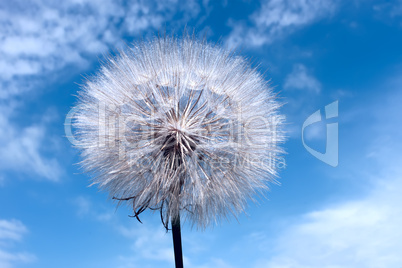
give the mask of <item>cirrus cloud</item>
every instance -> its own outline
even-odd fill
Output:
[[[226,40],[226,44],[230,47],[242,46],[249,47],[259,47],[273,42],[277,39],[284,36],[290,32],[313,23],[329,16],[335,12],[337,5],[336,1],[330,0],[285,0],[266,0],[261,2],[261,8],[250,16],[250,23],[229,21],[229,25],[232,26],[232,32]]]
[[[9,248],[11,248],[15,242],[21,241],[22,237],[26,234],[28,230],[23,223],[15,219],[11,220],[0,219],[0,267],[5,268],[13,268],[16,264],[23,263],[31,262],[36,259],[34,255],[30,253],[24,252],[16,252]]]

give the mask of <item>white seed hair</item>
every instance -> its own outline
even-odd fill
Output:
[[[182,38],[158,37],[133,44],[130,48],[107,60],[96,75],[87,80],[79,93],[74,122],[82,156],[82,165],[85,171],[92,174],[94,184],[107,191],[114,199],[130,201],[136,216],[146,209],[159,209],[165,226],[180,213],[194,225],[202,228],[231,214],[236,215],[244,210],[247,200],[268,187],[268,182],[276,182],[277,170],[277,161],[282,151],[279,145],[283,140],[282,126],[284,118],[278,112],[280,105],[268,83],[258,71],[245,59],[217,46],[186,36]]]

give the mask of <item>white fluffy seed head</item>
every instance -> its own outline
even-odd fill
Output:
[[[78,145],[82,152],[82,165],[86,171],[92,173],[94,184],[108,191],[112,197],[121,200],[130,200],[136,216],[147,208],[160,209],[162,220],[165,225],[180,213],[192,223],[201,228],[230,214],[236,214],[244,210],[247,200],[260,190],[267,188],[267,183],[275,180],[278,156],[282,151],[278,145],[283,139],[282,127],[283,118],[278,112],[279,105],[272,90],[262,76],[244,59],[220,48],[188,37],[179,39],[164,37],[134,44],[131,48],[115,57],[109,58],[97,75],[87,80],[80,93],[74,123],[79,139]]]

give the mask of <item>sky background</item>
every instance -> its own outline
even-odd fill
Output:
[[[257,62],[285,104],[281,110],[286,116],[288,141],[284,144],[286,168],[280,168],[280,185],[272,185],[267,197],[250,204],[246,213],[200,232],[185,223],[182,230],[185,267],[193,268],[210,267],[226,268],[233,267],[273,268],[300,267],[402,267],[402,119],[402,1],[341,0],[189,1],[111,1],[72,0],[68,1],[0,0],[0,268],[65,268],[78,267],[95,268],[174,267],[171,234],[165,232],[157,213],[146,212],[141,215],[142,224],[127,216],[132,213],[127,206],[118,207],[95,187],[89,187],[89,177],[80,170],[78,153],[65,137],[63,124],[67,113],[73,107],[84,76],[94,74],[104,56],[129,43],[162,32],[181,34],[185,26],[199,36],[228,48],[238,48],[240,54]],[[339,101],[339,116],[329,121],[339,123],[339,166],[333,167],[312,156],[303,145],[301,136],[303,123],[309,115],[335,101]],[[327,121],[308,126],[303,134],[307,145],[321,152],[325,151]]]

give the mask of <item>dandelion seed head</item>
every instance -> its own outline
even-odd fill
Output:
[[[193,224],[202,228],[231,214],[236,215],[244,209],[248,199],[252,199],[255,193],[267,188],[269,182],[274,182],[277,175],[276,161],[282,152],[279,145],[283,140],[282,126],[283,118],[278,111],[280,105],[264,77],[243,58],[214,45],[188,37],[177,39],[172,37],[156,38],[134,44],[130,48],[107,60],[96,75],[88,79],[79,94],[74,124],[77,133],[82,156],[82,167],[93,176],[93,182],[117,199],[129,201],[136,216],[147,208],[159,210],[165,225],[179,213]]]

